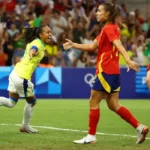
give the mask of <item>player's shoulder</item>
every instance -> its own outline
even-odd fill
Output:
[[[27,44],[27,45],[31,46],[32,45],[36,45],[37,43],[36,39],[34,39],[34,40]]]
[[[31,43],[30,41],[30,44],[40,44],[40,41],[38,39],[34,39]]]
[[[44,48],[44,46],[41,41],[41,40],[37,38],[38,39],[34,39],[31,43],[29,43],[30,46],[34,46],[42,48],[43,46]]]
[[[103,29],[106,31],[109,30],[111,30],[119,28],[117,24],[115,24],[109,23],[111,24],[106,24]]]

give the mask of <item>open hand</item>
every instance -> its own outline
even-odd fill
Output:
[[[66,40],[67,42],[63,44],[64,49],[67,50],[73,47],[73,42],[71,40],[67,39]]]
[[[139,72],[140,71],[140,67],[139,64],[135,63],[137,62],[131,61],[128,63],[128,67],[127,72],[131,69],[136,70],[134,71]]]
[[[32,57],[36,56],[38,53],[39,52],[33,49],[31,49],[29,53],[29,56],[31,60],[32,58]]]

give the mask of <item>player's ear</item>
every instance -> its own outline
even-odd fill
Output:
[[[40,40],[42,37],[42,33],[39,33]]]
[[[105,17],[108,18],[110,14],[110,12],[108,11],[105,12]]]

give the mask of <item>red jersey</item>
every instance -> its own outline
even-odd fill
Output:
[[[150,65],[148,65],[147,70],[148,72],[150,69]]]
[[[100,33],[96,38],[98,42],[98,52],[96,68],[96,74],[101,73],[99,72],[104,72],[108,74],[120,74],[119,61],[119,52],[117,48],[112,44],[112,40],[113,41],[117,39],[120,39],[120,32],[119,27],[115,24],[106,24],[103,28]]]

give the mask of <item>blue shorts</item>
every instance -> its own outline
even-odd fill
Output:
[[[112,93],[120,91],[120,74],[107,74],[103,72],[100,73],[96,75],[94,80],[93,81],[93,85],[92,89],[95,90],[96,90],[108,93]]]

